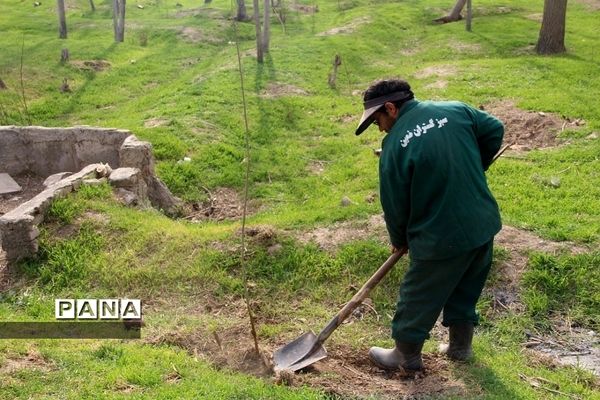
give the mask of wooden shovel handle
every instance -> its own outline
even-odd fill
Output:
[[[384,263],[371,277],[342,309],[334,316],[319,334],[315,345],[318,346],[322,345],[337,328],[362,302],[367,297],[370,292],[381,280],[404,254],[408,251],[404,248],[392,254]]]

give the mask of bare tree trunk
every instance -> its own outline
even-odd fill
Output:
[[[466,30],[469,32],[473,31],[472,30],[472,0],[467,0],[467,9],[466,26]]]
[[[67,37],[67,28],[66,24],[65,7],[64,0],[57,0],[57,7],[59,23],[59,38],[64,39],[68,38]]]
[[[264,0],[264,7],[263,36],[262,44],[263,48],[263,53],[268,53],[270,45],[270,11],[271,7],[270,0]]]
[[[237,0],[237,11],[236,20],[239,21],[248,21],[249,19],[247,15],[247,12],[245,4],[245,0]]]
[[[553,54],[562,53],[566,51],[564,43],[566,18],[567,0],[545,0],[543,18],[540,32],[536,48],[537,54]]]
[[[124,32],[125,12],[126,0],[113,0],[113,23],[115,38],[115,42],[124,42]]]
[[[442,23],[446,23],[453,22],[463,19],[462,18],[461,12],[465,5],[467,0],[457,0],[450,14],[446,16],[435,19],[434,22]]]
[[[262,39],[260,19],[259,0],[253,0],[254,14],[255,29],[256,33],[257,49],[257,62],[262,63],[264,59],[263,54],[263,50]]]
[[[95,6],[93,0],[89,0],[91,8],[91,11],[94,12],[95,12],[96,8],[95,10]]]

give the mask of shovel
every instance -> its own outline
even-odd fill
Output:
[[[318,335],[311,331],[304,334],[288,344],[277,350],[273,353],[274,371],[286,370],[295,372],[318,361],[327,357],[327,353],[323,344],[329,337],[339,326],[362,302],[372,290],[407,251],[406,248],[393,253],[387,260],[371,277],[343,308],[336,314]]]

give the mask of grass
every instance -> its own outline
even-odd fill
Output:
[[[541,5],[521,0],[512,0],[501,6],[489,0],[476,3],[473,33],[465,32],[463,24],[432,25],[430,21],[446,12],[450,4],[444,0],[398,2],[357,0],[320,3],[318,13],[306,13],[288,6],[285,31],[273,20],[271,50],[263,65],[255,64],[252,24],[239,24],[236,32],[229,18],[233,3],[217,0],[206,6],[190,0],[150,0],[141,8],[128,4],[125,43],[115,44],[112,39],[110,1],[96,1],[97,12],[91,13],[88,0],[70,1],[67,17],[70,38],[59,41],[53,5],[11,4],[0,17],[0,77],[9,88],[0,92],[0,124],[59,126],[83,124],[129,129],[152,144],[159,174],[173,192],[189,201],[204,201],[207,189],[244,187],[244,122],[235,41],[241,46],[251,145],[250,199],[259,207],[248,224],[272,226],[277,235],[266,243],[251,239],[247,268],[258,313],[260,340],[289,337],[308,326],[318,329],[387,256],[387,246],[372,238],[350,242],[331,254],[296,240],[303,231],[339,222],[363,220],[381,211],[378,203],[364,200],[377,192],[377,161],[371,150],[380,146],[381,137],[370,131],[357,138],[352,134],[362,105],[359,93],[377,78],[396,75],[408,78],[420,99],[460,99],[477,105],[510,98],[521,108],[586,120],[581,131],[562,133],[568,143],[560,148],[533,151],[518,159],[502,158],[488,172],[488,181],[499,202],[505,223],[533,231],[543,237],[597,248],[600,236],[599,140],[585,138],[600,129],[600,112],[595,105],[600,82],[596,75],[598,64],[597,13],[576,2],[568,7],[566,55],[539,58],[532,51],[540,25],[531,15],[541,12]],[[190,223],[168,219],[156,211],[122,208],[111,196],[109,186],[84,186],[73,196],[54,202],[42,230],[39,258],[20,265],[20,283],[0,296],[0,320],[53,320],[53,298],[126,297],[146,300],[148,335],[179,329],[217,331],[225,326],[246,324],[234,311],[244,287],[239,259],[239,221]],[[42,353],[41,367],[29,366],[11,372],[0,366],[0,398],[58,397],[78,398],[328,398],[316,389],[288,389],[243,375],[214,368],[173,346],[153,346],[135,342],[89,341],[73,342],[42,340],[31,342],[0,341],[0,360],[24,358],[31,349]],[[543,398],[548,394],[525,383],[515,371],[557,382],[562,391],[585,398],[600,398],[592,378],[582,370],[541,365],[519,350],[525,329],[544,329],[555,316],[567,317],[590,329],[598,329],[598,254],[573,255],[532,255],[521,285],[525,312],[491,315],[482,301],[483,320],[476,342],[477,360],[452,370],[452,377],[466,382],[469,398]],[[369,317],[337,331],[331,344],[348,344],[363,351],[366,343],[388,344],[389,317],[406,264],[403,260],[371,295],[380,318]],[[343,58],[336,89],[328,88],[327,77],[336,53]],[[213,302],[232,315],[216,317],[201,307]],[[110,65],[99,72],[82,66],[88,60],[106,60]],[[319,34],[339,26],[355,26],[352,32],[329,36]],[[21,99],[20,57],[22,44],[24,89],[28,112]],[[70,50],[71,62],[59,62],[60,50]],[[296,90],[274,97],[275,88],[287,86]],[[61,93],[58,89],[66,77],[73,92]],[[508,259],[507,251],[497,250],[495,260]],[[282,246],[275,254],[267,250],[272,243]],[[344,196],[353,202],[345,208],[339,205]],[[319,174],[311,172],[316,164],[324,169]],[[437,343],[428,342],[426,349],[431,352]],[[490,286],[502,281],[493,275]],[[435,69],[443,74],[422,74]],[[442,79],[447,86],[435,88]]]

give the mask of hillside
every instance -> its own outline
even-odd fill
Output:
[[[127,129],[152,144],[159,177],[186,203],[181,218],[169,218],[157,210],[122,206],[107,185],[87,187],[53,204],[41,231],[39,256],[0,273],[0,321],[53,321],[55,298],[141,298],[145,323],[140,340],[0,340],[0,398],[208,398],[212,399],[403,398],[497,399],[600,398],[600,297],[600,139],[598,24],[600,9],[598,1],[569,1],[565,55],[541,57],[534,53],[543,5],[522,0],[474,2],[473,32],[467,32],[462,22],[440,25],[431,22],[448,11],[453,2],[339,0],[323,2],[280,1],[271,20],[271,49],[262,65],[256,62],[253,23],[234,23],[235,1],[147,0],[127,3],[125,43],[113,42],[111,0],[96,0],[93,12],[88,0],[67,0],[68,39],[59,39],[55,3],[11,2],[0,14],[0,78],[7,88],[0,90],[0,125],[93,126]],[[389,326],[407,261],[403,258],[360,309],[327,342],[329,357],[290,379],[275,375],[254,351],[244,296],[246,288],[257,325],[258,342],[264,357],[310,329],[318,332],[388,256],[389,247],[378,196],[378,159],[373,154],[383,138],[373,127],[358,137],[353,134],[362,110],[362,93],[376,78],[406,77],[419,99],[459,100],[481,107],[503,120],[510,149],[487,171],[487,180],[500,205],[504,227],[496,240],[493,270],[479,305],[483,323],[476,329],[474,361],[453,364],[435,350],[448,336],[438,323],[425,347],[425,372],[388,374],[368,363],[367,352],[370,345],[390,345]],[[249,169],[247,213],[242,263],[242,225],[246,165]],[[327,85],[336,55],[342,58],[335,89]],[[23,175],[16,180],[36,192],[41,178]],[[22,200],[0,196],[0,214],[8,211]],[[69,61],[60,62],[61,49],[69,49]],[[249,130],[245,131],[245,106]]]

